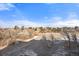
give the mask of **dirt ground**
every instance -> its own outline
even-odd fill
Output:
[[[0,56],[65,56],[70,55],[68,50],[64,47],[65,40],[59,39],[61,40],[57,39],[59,40],[55,39],[51,40],[53,39],[50,40],[50,39],[51,38],[40,36],[36,38],[31,40],[32,41],[26,42],[17,42],[14,44],[10,45],[6,48],[0,51]],[[73,54],[71,55],[76,55],[74,54]],[[48,36],[48,35],[47,34],[47,36]]]

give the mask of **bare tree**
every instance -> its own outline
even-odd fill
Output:
[[[20,28],[16,25],[14,28],[16,30]]]
[[[77,41],[77,37],[75,33],[73,33],[72,36],[72,38],[74,42],[75,47],[74,47],[77,51],[78,42]]]
[[[65,43],[69,45],[67,46],[70,50],[71,48],[71,44],[70,40],[71,40],[69,33],[66,31],[64,31],[64,33],[67,39],[68,39],[68,43]],[[65,42],[66,42],[66,41],[65,40]]]
[[[22,25],[21,30],[24,30],[24,26],[23,27]]]

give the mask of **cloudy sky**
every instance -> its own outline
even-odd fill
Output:
[[[70,26],[79,26],[79,4],[75,4],[74,2],[74,4],[62,3],[63,4],[59,3],[14,3],[16,4],[12,3],[14,4],[6,3],[2,4],[4,3],[0,3],[0,27],[11,27],[16,25],[21,26],[27,26],[25,27],[30,26],[51,26],[55,27]]]

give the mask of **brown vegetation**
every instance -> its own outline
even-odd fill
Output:
[[[78,27],[73,28],[69,27],[71,28],[63,27],[64,28],[59,28],[45,27],[40,27],[32,28],[34,27],[24,28],[24,26],[21,27],[21,29],[17,26],[16,26],[13,28],[3,29],[2,27],[0,30],[0,47],[4,47],[3,46],[11,44],[17,41],[17,39],[20,39],[22,41],[23,40],[27,40],[34,37],[35,36],[42,35],[40,34],[47,33],[52,33],[51,37],[53,38],[51,39],[56,38],[61,38],[62,36],[61,32],[62,33],[64,33],[69,40],[67,41],[69,42],[67,46],[69,46],[69,49],[71,47],[70,44],[70,40],[72,39],[75,43],[76,45],[77,41],[76,34],[73,34],[76,33],[78,34],[78,29],[79,31]],[[70,37],[69,33],[73,33],[70,35],[73,37],[71,39]],[[73,32],[74,31],[76,32]],[[53,36],[52,37],[52,35],[53,35]]]

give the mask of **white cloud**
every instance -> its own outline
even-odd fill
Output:
[[[52,20],[52,22],[50,22],[50,26],[61,27],[65,26],[70,27],[79,26],[79,19],[76,17],[78,17],[76,13],[70,13],[67,18],[63,19],[62,17],[54,17],[50,20]]]
[[[48,19],[48,17],[44,17],[47,19],[47,22],[39,23],[31,21],[29,21],[29,20],[24,18],[23,20],[21,17],[21,20],[17,20],[9,21],[5,22],[7,21],[0,21],[1,28],[2,27],[14,27],[15,25],[19,26],[23,26],[27,27],[30,26],[34,27],[43,26],[48,26],[57,27],[61,27],[65,26],[70,27],[79,26],[79,19],[76,17],[78,17],[76,13],[71,13],[67,16],[68,17],[64,19],[61,17],[55,16],[57,17],[51,17],[51,19]],[[12,15],[15,16],[17,15]]]
[[[62,19],[62,17],[58,17],[56,16],[50,19],[52,19],[52,23],[53,22],[61,21]]]
[[[6,10],[10,10],[10,8],[15,7],[13,4],[7,3],[0,3],[0,11]]]
[[[68,19],[70,20],[66,20],[62,21],[64,20],[59,20],[55,22],[45,23],[37,23],[26,20],[18,20],[6,22],[4,21],[0,21],[1,28],[2,27],[14,27],[16,25],[20,27],[21,26],[29,27],[30,25],[32,27],[45,26],[57,27],[61,27],[65,26],[70,27],[79,26],[79,19]]]
[[[53,26],[63,27],[64,26],[70,27],[79,26],[79,19],[72,19],[63,21],[61,20],[62,21],[58,21],[54,23],[53,22]]]
[[[17,20],[13,22],[15,25],[22,26],[23,25],[28,27],[29,26],[36,26],[37,24],[33,22],[26,20]]]
[[[9,21],[0,21],[1,28],[2,27],[14,27],[16,25],[20,27],[23,26],[28,27],[33,26],[31,27],[36,27],[40,26],[40,24],[33,22],[30,21],[26,19],[27,20],[21,20],[23,19],[19,20]]]

